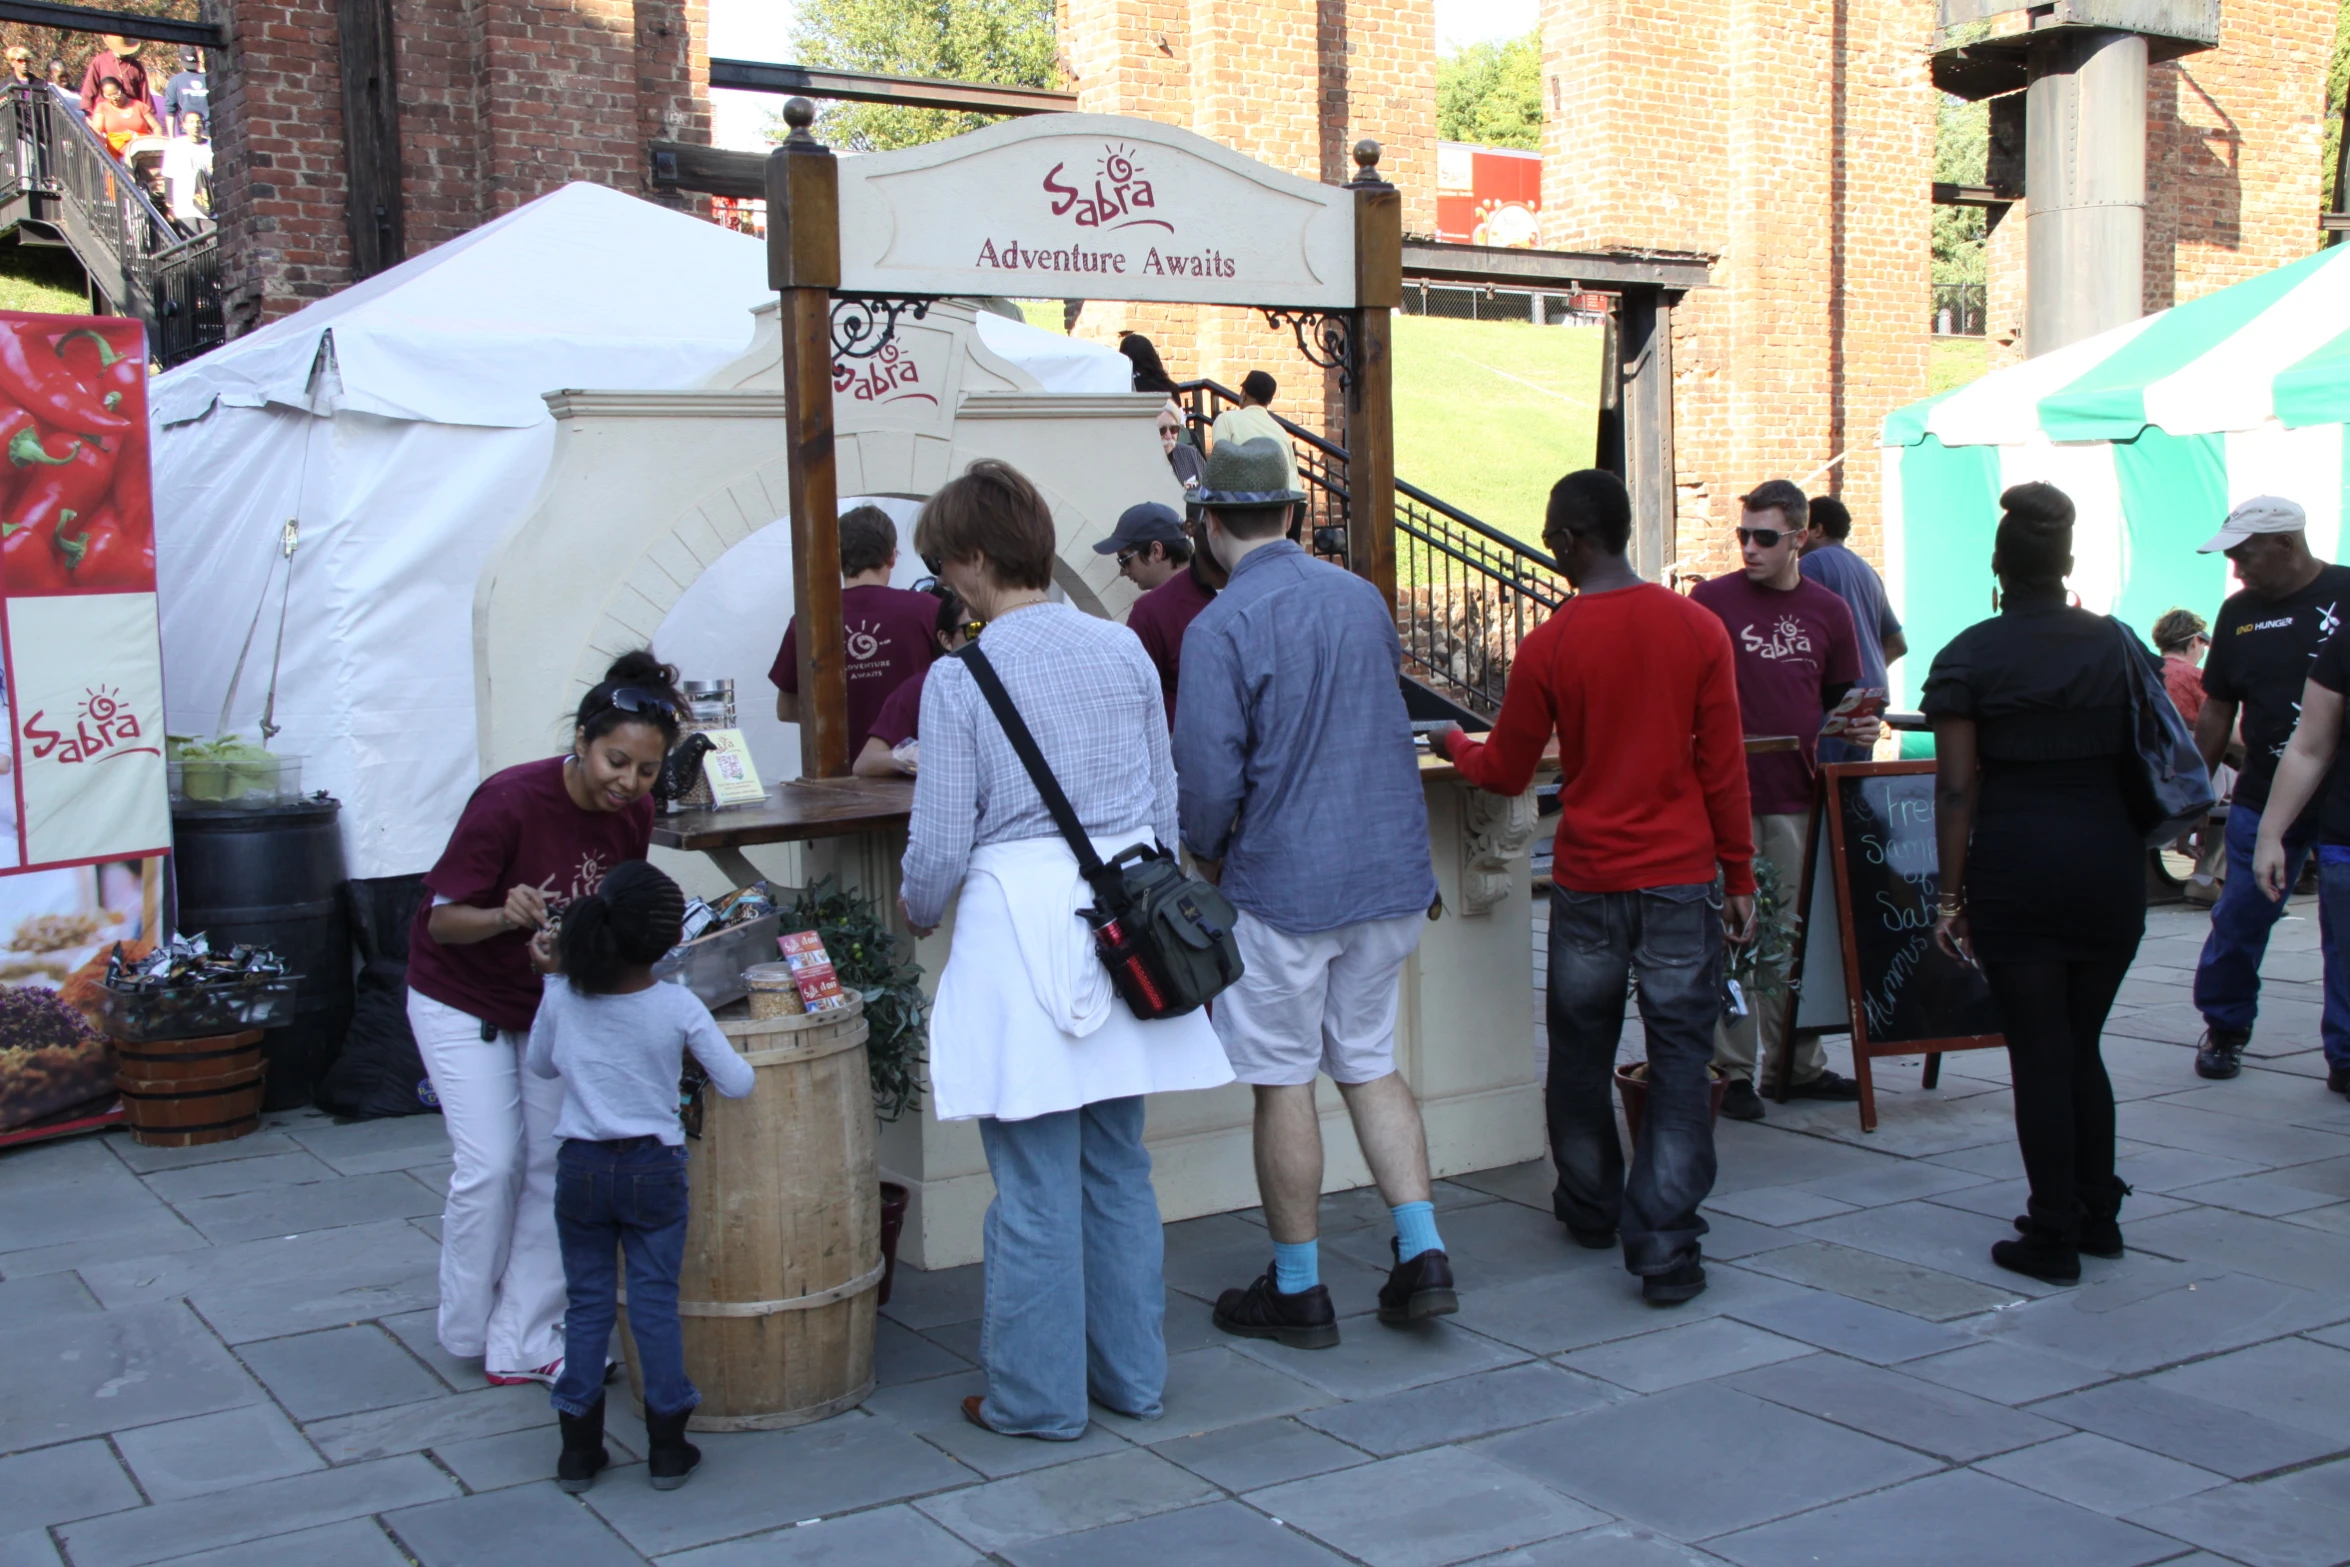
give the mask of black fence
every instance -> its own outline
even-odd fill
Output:
[[[1406,279],[1399,313],[1440,318],[1542,325],[1602,325],[1611,303],[1607,296],[1590,292],[1564,292],[1438,283]]]
[[[137,318],[147,327],[151,355],[168,369],[225,340],[217,233],[208,225],[177,224],[97,134],[45,84],[8,88],[0,107],[9,145],[4,180],[0,180],[0,214],[21,233],[37,232],[70,248],[88,275],[102,309]]]
[[[1932,288],[1932,330],[1935,335],[1980,337],[1987,332],[1987,284],[1960,284],[1935,284]]]

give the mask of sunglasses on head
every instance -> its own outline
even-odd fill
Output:
[[[1741,526],[1735,531],[1740,544],[1751,542],[1767,549],[1777,547],[1783,539],[1791,535],[1792,530],[1765,528],[1749,528]]]
[[[622,687],[608,694],[606,706],[633,714],[658,715],[673,720],[678,717],[678,709],[675,703],[665,696],[634,687]]]

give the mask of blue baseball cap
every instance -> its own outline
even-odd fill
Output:
[[[1109,537],[1093,546],[1097,554],[1110,554],[1156,541],[1172,543],[1187,539],[1181,520],[1173,509],[1161,503],[1139,503],[1126,509],[1120,516],[1117,526]]]

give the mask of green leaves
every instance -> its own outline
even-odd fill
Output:
[[[1538,29],[1514,40],[1474,43],[1438,61],[1438,134],[1443,139],[1493,147],[1539,151],[1541,139],[1540,33]]]
[[[870,904],[841,890],[828,876],[805,888],[785,915],[785,930],[815,930],[821,937],[842,986],[861,992],[868,1029],[868,1062],[877,1115],[891,1122],[920,1104],[921,1069],[926,1058],[926,1001],[922,992],[920,966],[896,961],[898,939]]]
[[[1054,0],[799,0],[792,41],[798,61],[807,65],[1005,85],[1051,87],[1057,82]],[[822,109],[815,130],[819,138],[834,147],[858,151],[883,151],[937,141],[995,122],[996,116],[873,105],[836,104]],[[771,119],[771,134],[779,141],[786,132],[779,115]]]
[[[1782,993],[1787,985],[1794,951],[1797,917],[1795,907],[1787,898],[1785,881],[1775,863],[1758,855],[1753,864],[1757,884],[1754,940],[1728,950],[1726,977],[1737,982],[1750,998],[1757,1000]]]

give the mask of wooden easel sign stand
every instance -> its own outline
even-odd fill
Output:
[[[1942,1051],[2005,1047],[1981,970],[1946,956],[1932,938],[1939,888],[1933,761],[1829,764],[1820,768],[1811,815],[1808,861],[1798,896],[1798,927],[1787,994],[1777,1003],[1789,1009],[1777,1066],[1779,1102],[1787,1100],[1796,1038],[1850,1029],[1862,1130],[1877,1129],[1872,1062],[1881,1057],[1925,1054],[1924,1088],[1937,1086]],[[1811,938],[1832,916],[1837,945],[1815,947]]]

